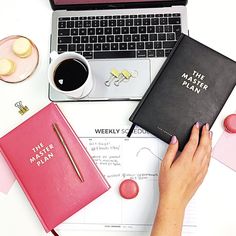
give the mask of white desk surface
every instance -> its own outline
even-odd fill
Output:
[[[40,62],[36,72],[30,79],[16,85],[4,83],[0,81],[0,104],[1,108],[0,119],[1,126],[0,131],[1,136],[30,116],[49,102],[47,96],[47,75],[50,33],[51,27],[51,16],[52,12],[48,0],[0,0],[0,38],[17,34],[27,36],[33,40],[38,47],[40,55]],[[224,235],[231,236],[236,236],[236,173],[213,159],[210,166],[208,174],[203,184],[199,190],[203,200],[200,205],[199,214],[200,212],[199,236],[220,236]],[[236,21],[235,14],[236,4],[235,0],[220,1],[210,0],[190,0],[187,6],[188,10],[188,24],[191,36],[196,39],[236,61],[236,33],[235,29]],[[0,194],[0,235],[5,236],[23,235],[28,236],[38,236],[46,235],[42,227],[23,193],[16,182],[7,195]],[[76,111],[77,116],[76,119],[82,124],[90,124],[90,122],[101,126],[109,123],[128,124],[128,118],[138,102],[98,102],[94,103],[71,103],[61,104],[61,108],[69,118]],[[148,232],[131,233],[129,232],[103,232],[79,232],[67,235],[100,236],[148,236]],[[236,110],[236,100],[233,98],[215,125],[215,140],[222,131],[220,123],[225,115]],[[20,117],[17,113],[13,103],[21,100],[30,107],[30,111],[24,117]]]

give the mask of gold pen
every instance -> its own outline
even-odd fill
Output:
[[[53,123],[53,128],[57,135],[67,154],[76,172],[78,176],[82,183],[83,181],[84,183],[84,180],[79,170],[79,169],[75,163],[74,159],[71,153],[70,152],[68,147],[61,133],[57,124],[55,123]]]

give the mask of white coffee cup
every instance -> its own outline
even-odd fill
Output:
[[[88,95],[91,91],[93,87],[93,81],[90,64],[89,63],[86,58],[82,56],[82,55],[75,52],[66,52],[59,54],[57,52],[53,51],[50,55],[51,61],[48,71],[48,77],[50,85],[57,91],[69,97],[76,98],[82,98],[88,96]],[[76,61],[81,63],[82,65],[86,67],[87,73],[88,71],[86,78],[83,78],[83,84],[76,88],[71,90],[63,90],[62,87],[65,82],[67,78],[66,77],[59,80],[61,85],[62,85],[60,89],[58,85],[56,85],[55,78],[55,74],[58,69],[62,64],[65,61],[70,59],[72,59]],[[79,82],[80,78],[80,76],[76,76],[73,80],[75,82]],[[79,74],[79,70],[78,73],[76,74]],[[69,70],[68,73],[70,73]]]

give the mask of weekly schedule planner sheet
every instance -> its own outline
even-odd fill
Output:
[[[159,197],[158,186],[158,178],[161,162],[168,145],[145,131],[137,127],[134,131],[132,138],[126,138],[129,126],[119,128],[91,128],[91,130],[76,130],[82,142],[89,152],[111,186],[110,190],[71,217],[56,229],[62,234],[69,230],[107,230],[130,231],[150,231],[155,215]],[[197,229],[197,218],[196,210],[197,200],[193,199],[190,203],[186,211],[183,229],[183,235],[194,235]],[[119,192],[119,186],[124,179],[132,179],[139,185],[139,193],[134,199],[126,199],[121,196]]]

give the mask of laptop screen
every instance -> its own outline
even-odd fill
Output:
[[[97,9],[105,9],[124,8],[147,7],[154,7],[180,5],[185,5],[187,4],[187,0],[49,0],[53,9],[56,10],[76,10]]]

